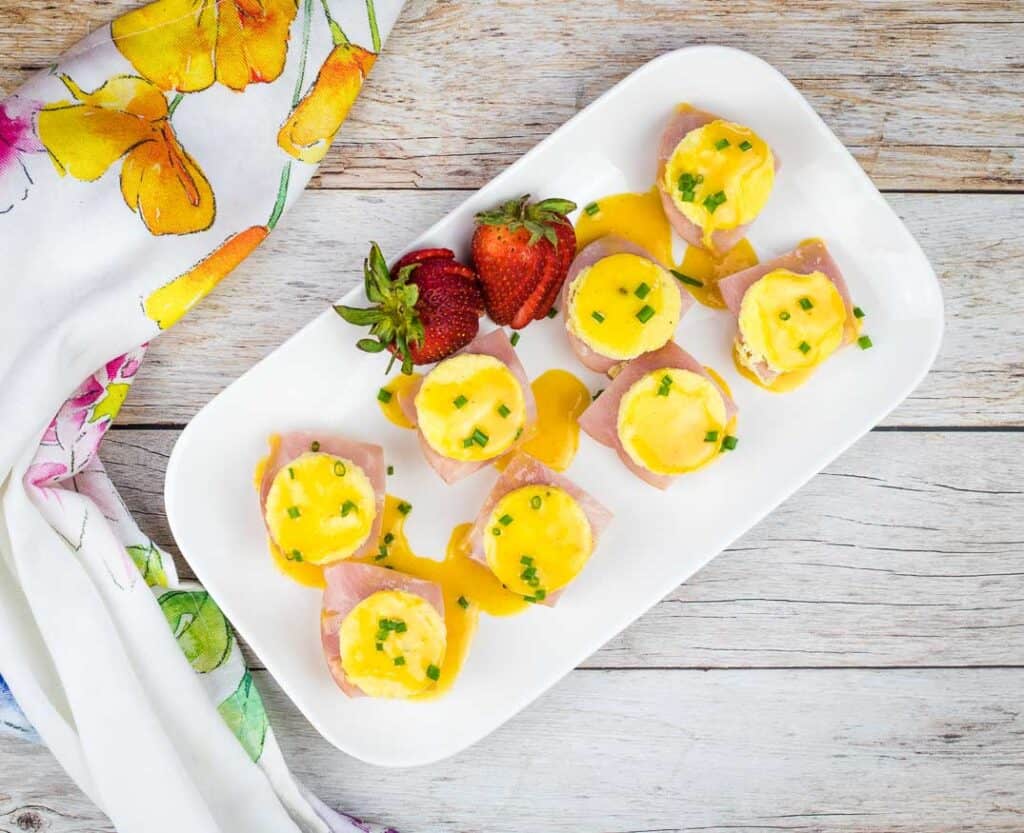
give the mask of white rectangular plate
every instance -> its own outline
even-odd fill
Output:
[[[843,349],[806,386],[784,397],[764,392],[737,376],[729,356],[734,323],[727,314],[697,306],[681,323],[680,344],[729,380],[740,408],[739,448],[711,467],[681,480],[661,494],[627,473],[614,454],[584,438],[569,475],[616,512],[616,520],[585,570],[554,609],[536,607],[510,620],[482,616],[478,635],[460,679],[446,698],[410,703],[343,697],[327,673],[318,635],[320,592],[296,585],[278,573],[268,554],[252,476],[270,433],[299,429],[332,431],[383,444],[396,470],[388,490],[415,504],[407,526],[414,550],[441,557],[452,526],[474,517],[495,476],[491,469],[446,488],[422,459],[413,433],[394,428],[380,415],[375,399],[387,361],[355,350],[356,332],[328,310],[207,405],[184,431],[167,466],[166,510],[178,544],[196,573],[296,705],[331,743],[366,762],[392,766],[426,764],[456,753],[494,730],[734,541],[892,410],[921,381],[937,353],[943,328],[943,306],[937,279],[922,251],[862,170],[794,87],[772,67],[745,52],[717,47],[696,47],[673,52],[647,64],[588,107],[408,247],[447,245],[466,256],[474,213],[518,194],[568,197],[581,205],[606,194],[652,187],[658,136],[674,105],[683,100],[754,128],[774,148],[784,163],[770,202],[749,235],[764,260],[812,236],[824,237],[845,274],[856,302],[866,310],[874,350]],[[561,316],[530,325],[517,348],[532,379],[552,366],[571,369],[597,390],[601,381],[578,365],[567,346]],[[349,303],[362,301],[360,289],[347,297]]]

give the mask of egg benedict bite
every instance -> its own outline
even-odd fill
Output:
[[[677,107],[663,133],[659,148],[658,184],[665,213],[676,232],[688,243],[716,253],[726,253],[743,238],[746,228],[762,211],[772,191],[778,161],[768,144],[750,128],[724,119],[685,103]]]
[[[563,291],[562,306],[565,312],[565,325],[570,343],[579,360],[590,369],[607,374],[616,366],[662,347],[673,338],[680,320],[693,305],[693,299],[665,267],[639,246],[622,238],[607,236],[596,240],[585,247],[572,262]]]
[[[269,455],[262,467],[259,491],[261,508],[270,542],[283,559],[291,562],[321,565],[366,554],[375,548],[381,527],[385,495],[385,470],[383,450],[380,446],[358,442],[336,435],[305,432],[293,432],[271,438]]]
[[[396,571],[368,564],[343,562],[325,570],[326,585],[321,612],[321,635],[324,654],[331,674],[337,685],[350,697],[410,698],[430,691],[439,681],[447,646],[442,588],[436,583],[410,577]]]
[[[580,418],[580,427],[596,441],[615,450],[622,461],[635,475],[656,488],[665,489],[679,476],[699,469],[736,447],[738,441],[735,435],[737,408],[727,390],[695,359],[671,341],[661,349],[628,363]]]
[[[518,454],[512,458],[492,489],[478,515],[470,535],[471,557],[487,567],[508,590],[531,602],[553,607],[562,592],[580,573],[596,548],[599,538],[612,519],[611,512],[567,478],[553,471],[526,454]]]
[[[733,356],[741,372],[763,387],[777,391],[790,390],[807,380],[814,370],[838,349],[856,339],[858,325],[848,288],[841,272],[822,240],[812,240],[781,256],[723,279],[719,285],[724,300],[738,322]]]
[[[454,483],[501,458],[529,439],[537,419],[536,403],[526,374],[505,331],[500,329],[477,338],[462,350],[439,363],[417,383],[398,395],[404,413],[416,427],[424,456],[446,483]]]

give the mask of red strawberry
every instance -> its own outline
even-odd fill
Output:
[[[410,374],[414,364],[428,364],[444,358],[466,345],[477,335],[484,304],[476,276],[472,269],[455,261],[452,251],[444,249],[427,249],[410,253],[399,259],[390,273],[379,247],[374,243],[364,264],[364,282],[366,294],[373,307],[359,308],[338,305],[333,308],[346,321],[357,326],[369,326],[373,338],[359,339],[357,347],[372,354],[388,349],[393,357],[401,359],[403,373]]]
[[[575,252],[575,233],[565,215],[575,209],[575,204],[568,200],[553,198],[531,204],[527,195],[504,203],[494,210],[479,213],[472,243],[472,253],[489,316],[498,324],[520,329],[531,321],[546,316],[557,297]]]

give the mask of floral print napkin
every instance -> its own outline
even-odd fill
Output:
[[[179,580],[172,559],[137,527],[101,464],[97,449],[129,392],[150,339],[175,323],[264,240],[312,175],[343,123],[403,4],[401,0],[159,0],[118,17],[0,104],[0,504],[0,732],[46,743],[74,779],[121,831],[262,832],[380,830],[328,809],[290,775],[231,627],[213,599],[200,586]]]

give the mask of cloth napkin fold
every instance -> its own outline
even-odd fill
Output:
[[[214,600],[199,586],[178,580],[172,559],[133,522],[96,453],[127,395],[151,339],[176,322],[264,240],[305,185],[337,134],[402,7],[402,0],[157,0],[112,21],[0,104],[0,564],[0,731],[45,742],[78,785],[124,833],[200,833],[371,830],[370,826],[331,811],[296,782],[288,770],[233,632]]]

